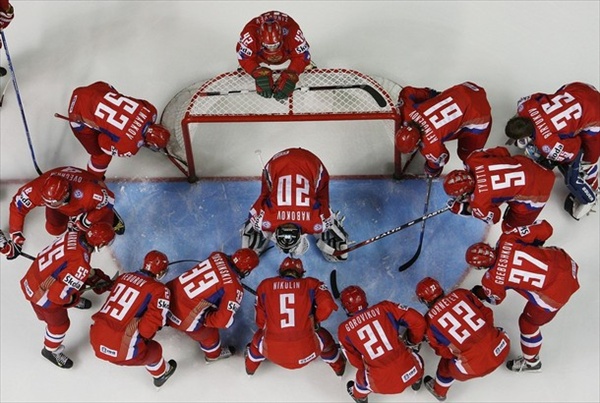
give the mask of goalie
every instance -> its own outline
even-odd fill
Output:
[[[300,148],[289,148],[278,153],[269,160],[263,170],[261,190],[261,194],[252,207],[242,230],[242,247],[254,249],[258,253],[264,252],[272,239],[280,250],[295,257],[303,254],[309,249],[308,235],[312,234],[317,240],[316,244],[328,262],[337,262],[347,260],[347,254],[334,256],[334,251],[347,249],[348,237],[342,225],[343,217],[331,210],[329,203],[329,173],[319,158],[310,151]]]

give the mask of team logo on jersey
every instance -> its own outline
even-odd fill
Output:
[[[101,344],[99,349],[102,354],[107,355],[113,357],[117,357],[117,351],[114,350],[107,347]]]
[[[269,221],[264,221],[263,220],[262,225],[263,228],[268,230],[269,229],[272,227],[272,223]]]
[[[229,301],[227,305],[227,310],[228,310],[234,313],[239,309],[240,305],[237,303],[233,301]]]
[[[323,228],[322,224],[320,223],[316,223],[318,224],[315,224],[313,228],[315,232],[319,233],[322,232]]]
[[[160,298],[157,302],[157,307],[160,309],[168,309],[170,305],[169,300]]]
[[[296,53],[301,54],[307,51],[308,51],[309,47],[307,43],[305,42],[295,48]]]
[[[416,367],[413,366],[411,369],[402,375],[402,378],[405,383],[411,378],[415,376],[417,373],[418,372]]]
[[[70,273],[69,273],[63,278],[62,282],[69,286],[78,290],[79,290],[83,287],[84,283],[80,280],[78,279]]]
[[[77,199],[82,199],[84,195],[83,194],[82,190],[78,189],[76,189],[73,193],[73,197]]]
[[[245,57],[252,57],[253,53],[252,50],[244,46],[241,46],[238,53],[238,57],[239,59],[243,59]]]

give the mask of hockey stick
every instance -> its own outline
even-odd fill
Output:
[[[331,90],[360,89],[369,93],[380,107],[384,107],[388,104],[383,96],[373,87],[367,84],[356,84],[354,85],[342,85],[320,86],[297,87],[294,91],[299,91],[304,92],[308,91]],[[257,90],[232,90],[230,91],[211,91],[199,93],[199,96],[218,96],[236,94],[243,94],[255,92]]]
[[[21,98],[19,89],[14,70],[5,35],[3,30],[0,30],[0,34],[5,51],[7,59],[12,81],[16,94],[18,103],[20,110],[29,147],[35,169],[39,175],[43,174],[37,163],[37,160],[35,155],[29,130]]]
[[[330,274],[330,284],[332,295],[333,295],[335,299],[339,299],[340,295],[340,293],[337,282],[337,274],[336,269],[333,269],[331,273]]]
[[[402,272],[406,270],[414,264],[419,257],[421,252],[424,235],[425,225],[426,220],[423,220],[421,224],[421,230],[418,247],[415,253],[410,260],[399,266],[398,271]],[[432,177],[428,178],[427,192],[423,215],[427,213],[430,198],[432,183]]]
[[[450,209],[451,207],[447,206],[443,208],[432,212],[408,222],[400,226],[373,237],[366,240],[353,245],[344,250],[337,250],[333,252],[333,256],[339,256],[354,250],[378,240],[400,231],[411,226],[435,216],[436,216]]]
[[[9,82],[8,79],[4,85],[0,98],[0,107],[2,107],[5,94],[9,85]]]
[[[185,166],[185,167],[189,167],[186,161],[168,152],[165,147],[165,149],[156,150],[166,156],[179,162]],[[68,117],[58,113],[55,113],[54,116],[55,117],[65,120],[69,122],[77,123],[81,123],[83,122],[74,121],[68,118]]]

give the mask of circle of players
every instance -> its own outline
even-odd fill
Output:
[[[169,130],[156,123],[157,110],[150,102],[123,95],[107,83],[97,82],[73,91],[67,118],[75,136],[91,157],[86,170],[71,166],[54,168],[21,187],[10,202],[9,237],[0,231],[0,250],[11,260],[22,255],[34,261],[20,283],[24,295],[46,328],[42,355],[60,368],[72,368],[73,362],[64,352],[63,340],[70,326],[68,308],[89,309],[92,301],[81,296],[84,292],[109,293],[103,306],[91,317],[90,342],[97,357],[119,366],[144,366],[159,388],[177,369],[175,360],[164,360],[161,345],[153,338],[164,325],[182,331],[198,343],[208,364],[235,355],[235,347],[221,345],[220,330],[231,326],[246,289],[256,295],[255,318],[257,330],[244,351],[246,373],[252,376],[265,359],[290,370],[303,367],[320,356],[341,378],[348,362],[357,369],[355,379],[346,383],[348,394],[357,402],[367,402],[369,393],[394,394],[424,386],[439,401],[445,400],[452,383],[488,375],[504,363],[514,372],[540,372],[542,365],[539,354],[543,342],[540,327],[552,320],[578,288],[578,266],[562,248],[543,246],[554,230],[547,220],[536,220],[549,198],[555,180],[554,167],[561,172],[569,192],[563,208],[577,221],[589,214],[597,203],[600,144],[600,93],[590,85],[578,82],[564,85],[553,94],[536,93],[518,100],[517,114],[506,123],[507,146],[515,144],[526,155],[512,155],[506,147],[485,148],[492,127],[491,108],[483,88],[469,81],[439,92],[430,88],[403,87],[397,105],[402,124],[396,135],[396,147],[403,154],[421,153],[425,160],[424,171],[428,178],[439,177],[450,156],[446,144],[455,139],[464,169],[451,171],[444,177],[443,188],[450,197],[448,208],[456,214],[480,219],[491,225],[501,222],[502,233],[494,246],[479,242],[466,249],[467,264],[485,271],[480,284],[471,289],[443,290],[436,278],[426,277],[416,285],[416,296],[428,308],[425,315],[410,307],[386,300],[371,304],[360,285],[345,287],[338,297],[348,318],[338,326],[338,342],[321,324],[339,307],[323,281],[306,275],[300,256],[308,249],[310,234],[327,262],[342,262],[347,259],[348,235],[343,227],[343,217],[331,210],[329,200],[329,173],[315,154],[296,147],[279,152],[264,166],[261,191],[242,229],[242,247],[231,255],[217,251],[165,285],[159,281],[170,268],[167,255],[155,249],[147,253],[140,269],[112,278],[90,264],[91,254],[112,243],[116,234],[124,233],[124,223],[114,210],[114,195],[103,182],[111,157],[131,157],[144,146],[163,153],[170,137]],[[273,11],[257,16],[244,27],[237,48],[240,67],[255,79],[258,96],[279,99],[290,97],[301,72],[313,66],[308,45],[296,21],[281,12]],[[493,311],[482,302],[494,305],[502,303],[509,288],[528,299],[519,320],[521,356],[507,361],[511,343],[506,333],[494,324]],[[37,206],[45,206],[47,232],[58,237],[35,257],[23,253],[25,216]],[[287,254],[276,277],[264,279],[254,291],[240,281],[259,265],[260,255],[270,248],[270,242]],[[424,362],[418,351],[425,340],[440,358],[434,377],[424,375]],[[13,6],[0,2],[0,22],[5,29],[13,16]],[[275,82],[269,66],[291,62]]]

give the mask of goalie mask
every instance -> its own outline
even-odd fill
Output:
[[[275,232],[275,239],[278,246],[284,253],[290,253],[294,251],[299,245],[301,240],[301,232],[300,228],[296,224],[290,223],[286,223],[278,227]]]
[[[67,204],[70,196],[70,185],[68,181],[59,176],[50,176],[45,182],[41,191],[41,195],[45,205],[50,208],[56,209]]]
[[[444,190],[449,196],[454,197],[459,197],[468,194],[472,193],[475,187],[475,181],[471,174],[466,171],[462,170],[453,170],[448,174],[444,180],[443,186]]]
[[[340,300],[343,308],[347,315],[351,316],[357,312],[364,309],[368,307],[366,295],[363,289],[355,285],[351,285],[343,289],[340,294]]]
[[[493,266],[496,260],[496,254],[494,249],[489,244],[480,242],[472,245],[468,248],[465,255],[465,259],[468,264],[478,269],[486,269]]]
[[[426,277],[417,284],[416,289],[416,294],[420,302],[430,307],[436,300],[444,295],[444,291],[438,281],[431,277]]]

